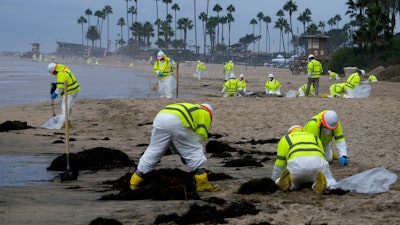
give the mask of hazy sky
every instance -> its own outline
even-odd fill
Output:
[[[112,6],[113,14],[109,14],[110,22],[110,28],[111,52],[115,49],[115,42],[120,32],[120,26],[115,25],[121,16],[126,20],[126,0],[120,0],[1,0],[0,7],[0,51],[29,51],[31,47],[30,43],[37,42],[41,43],[41,51],[48,52],[54,52],[57,46],[57,41],[81,44],[82,37],[81,25],[76,22],[80,16],[85,16],[86,9],[90,9],[93,13],[97,10],[102,10],[106,4]],[[272,21],[269,25],[272,45],[278,48],[279,42],[279,30],[273,27],[277,18],[276,13],[287,2],[283,0],[209,0],[209,16],[217,16],[216,12],[212,11],[213,6],[218,3],[223,9],[219,16],[226,15],[226,7],[232,3],[236,11],[232,13],[235,20],[231,28],[231,44],[237,43],[240,37],[253,32],[253,27],[249,22],[260,12],[271,17]],[[325,30],[329,30],[328,20],[338,14],[343,18],[338,25],[342,26],[350,20],[345,13],[347,11],[346,0],[297,0],[298,11],[293,13],[292,19],[294,32],[303,33],[303,26],[296,18],[308,7],[312,12],[311,19],[317,24],[321,21],[325,22],[326,26]],[[144,22],[148,21],[152,23],[156,20],[156,7],[155,0],[137,0],[138,10],[138,22]],[[180,6],[180,11],[177,11],[177,18],[188,17],[193,21],[193,0],[172,0]],[[201,12],[206,12],[207,0],[196,0],[197,8],[196,19]],[[198,45],[203,46],[203,34],[201,21],[197,20],[198,31],[197,36]],[[158,4],[160,18],[164,19],[166,15],[166,5],[160,0]],[[262,23],[262,36],[260,49],[265,51],[265,23]],[[103,26],[102,39],[104,48],[107,38],[107,22],[105,21]],[[188,32],[188,44],[194,43],[194,29]],[[225,44],[228,44],[228,29],[226,24],[224,30]],[[91,15],[91,25],[95,25],[97,17]],[[127,29],[124,25],[123,36],[127,40]],[[174,17],[174,11],[170,9],[173,4],[169,4],[169,13]],[[134,5],[136,1],[129,1],[129,6]],[[284,13],[289,23],[288,12]],[[256,35],[260,25],[256,25]],[[84,23],[85,32],[88,26]],[[180,38],[179,31],[176,37]],[[156,39],[152,39],[153,44]]]

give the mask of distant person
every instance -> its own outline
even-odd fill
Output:
[[[378,80],[376,76],[375,75],[371,75],[368,77],[368,81],[372,83],[378,82]]]
[[[161,98],[172,98],[172,91],[175,87],[175,83],[174,74],[173,70],[174,64],[173,60],[166,56],[166,55],[163,51],[159,51],[157,55],[157,60],[154,65],[153,68],[154,72],[157,76],[158,82],[158,86],[160,97]]]
[[[312,54],[311,54],[308,56],[309,62],[307,66],[307,75],[308,79],[307,86],[305,93],[305,96],[309,96],[309,91],[312,83],[314,85],[315,95],[318,96],[319,96],[319,81],[320,77],[323,72],[323,68],[321,63],[317,60],[316,60],[314,55]]]
[[[225,75],[226,75],[225,80],[226,82],[229,78],[231,73],[234,73],[234,70],[235,66],[233,62],[231,61],[233,60],[229,60],[229,62],[224,65],[224,71]]]
[[[332,71],[333,70],[328,70],[329,80],[339,80],[340,79],[338,74],[337,73]]]
[[[245,77],[245,75],[244,74],[240,74],[238,79],[239,89],[240,90],[238,90],[241,95],[245,95],[246,94],[247,84]]]
[[[279,81],[276,79],[275,78],[274,73],[273,75],[272,73],[268,75],[269,80],[265,83],[265,93],[268,95],[275,95],[280,96],[281,94],[280,89],[281,85]]]
[[[336,97],[344,98],[345,96],[345,87],[346,83],[335,83],[337,84],[332,84],[330,87],[330,96],[328,96],[333,98]]]
[[[56,76],[56,89],[51,95],[52,100],[56,99],[58,95],[63,96],[61,108],[62,110],[62,115],[65,115],[65,101],[66,95],[68,102],[67,101],[68,108],[68,118],[64,118],[66,123],[68,120],[68,125],[71,125],[72,106],[73,106],[80,90],[80,86],[75,76],[72,72],[66,65],[55,63],[50,63],[47,67],[49,73]],[[64,81],[67,81],[67,93],[64,93]]]
[[[196,191],[200,192],[211,191],[218,191],[220,186],[209,184],[206,169],[207,158],[204,153],[202,142],[207,140],[212,121],[213,111],[212,106],[206,103],[201,104],[185,103],[176,103],[168,105],[159,112],[154,119],[150,143],[146,150],[140,159],[136,170],[130,180],[130,188],[135,191],[140,187],[145,175],[152,171],[165,153],[170,147],[181,156],[183,162],[189,167],[191,171],[195,173],[194,177],[196,182]]]
[[[223,94],[223,97],[239,97],[238,90],[239,92],[239,83],[235,76],[235,74],[231,73],[229,78],[230,79],[225,82],[221,91],[221,94]]]
[[[327,188],[330,189],[335,189],[336,181],[333,177],[329,168],[329,164],[325,157],[324,150],[321,142],[318,137],[311,133],[304,131],[303,127],[296,125],[291,127],[290,127],[286,135],[280,139],[277,148],[277,155],[273,171],[271,177],[282,191],[286,192],[297,189],[308,183],[312,183],[312,188],[315,193],[323,194]]]
[[[303,85],[299,87],[298,92],[298,97],[304,97],[305,95],[306,87],[307,89],[307,84],[303,84]],[[307,96],[315,96],[314,91],[314,85],[312,84],[309,91],[309,95]]]
[[[205,67],[204,63],[199,60],[197,61],[196,72],[194,73],[194,77],[198,79],[198,80],[202,80],[201,79],[206,70],[206,65]]]
[[[348,165],[347,154],[347,148],[341,124],[339,120],[338,116],[336,112],[332,110],[324,110],[310,119],[306,124],[304,128],[306,132],[309,132],[317,136],[321,141],[323,145],[326,158],[330,162],[334,159],[338,160],[341,165]],[[335,140],[337,153],[332,151],[330,144],[334,138]]]
[[[345,94],[346,94],[348,98],[354,98],[354,91],[355,87],[359,86],[360,84],[361,77],[365,75],[365,71],[360,69],[358,71],[352,74],[347,78],[345,88]]]

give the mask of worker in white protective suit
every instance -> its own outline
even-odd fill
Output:
[[[158,82],[158,87],[159,93],[161,98],[171,98],[172,96],[172,91],[176,86],[176,81],[175,81],[173,68],[175,67],[175,63],[171,58],[167,57],[163,51],[159,51],[157,55],[157,60],[155,63],[153,67],[154,72],[157,76]]]
[[[272,174],[272,178],[281,190],[285,192],[297,189],[308,183],[312,183],[312,188],[315,193],[324,193],[326,189],[335,189],[336,181],[333,177],[329,168],[329,164],[325,157],[322,144],[318,137],[311,133],[307,132],[299,125],[294,126],[290,127],[286,135],[279,141],[277,149],[277,156]]]
[[[183,103],[176,103],[168,105],[157,114],[153,122],[153,126],[150,143],[146,150],[140,159],[136,170],[130,180],[130,188],[134,190],[138,189],[146,174],[152,171],[165,153],[170,147],[175,152],[179,153],[183,162],[195,173],[196,189],[198,192],[211,191],[218,191],[219,185],[212,185],[208,182],[208,178],[206,170],[206,164],[207,160],[203,149],[202,140],[205,141],[208,137],[208,132],[211,126],[213,109],[212,106],[206,103],[201,104]]]
[[[312,133],[318,137],[321,141],[323,145],[326,158],[330,163],[333,159],[338,160],[341,165],[348,165],[347,154],[347,148],[341,124],[338,120],[338,116],[336,112],[332,110],[324,110],[310,119],[304,127],[305,131]],[[335,138],[337,152],[333,152],[331,148],[330,144],[333,138]]]

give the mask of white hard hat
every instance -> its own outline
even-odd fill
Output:
[[[239,77],[240,78],[244,78],[244,74],[240,74]]]
[[[300,132],[304,131],[303,127],[299,125],[294,125],[289,128],[287,133],[289,134],[293,132]]]
[[[229,60],[229,62],[232,62],[232,60]]]
[[[314,58],[316,57],[312,54],[309,54],[308,57],[308,59],[313,58]]]
[[[210,104],[206,103],[202,103],[201,106],[207,110],[210,114],[210,115],[212,119],[213,110],[213,108]]]
[[[365,70],[358,70],[361,72],[362,76],[365,76]]]
[[[234,73],[230,73],[229,79],[230,78],[231,79],[235,79],[236,78]]]
[[[330,130],[333,130],[337,128],[338,124],[338,116],[336,112],[332,110],[327,110],[322,116],[322,125],[326,128]]]
[[[198,60],[197,63],[200,63],[200,60]]]
[[[163,58],[165,54],[164,53],[164,52],[160,50],[157,55],[157,59],[159,59]]]
[[[50,74],[54,74],[54,71],[56,67],[56,63],[50,63],[47,67],[48,71]]]
[[[268,78],[274,78],[274,75],[272,73],[268,75]]]

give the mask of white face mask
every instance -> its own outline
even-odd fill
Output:
[[[324,127],[323,129],[326,135],[330,134],[331,131],[332,133],[332,131]]]

